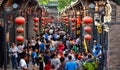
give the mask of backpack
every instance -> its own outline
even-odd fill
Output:
[[[85,70],[97,70],[97,63],[94,61],[91,62],[87,61],[89,62],[84,62],[83,66]]]

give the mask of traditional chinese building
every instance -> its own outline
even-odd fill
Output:
[[[16,36],[19,34],[16,32],[16,28],[19,26],[15,23],[15,18],[20,16],[24,17],[25,20],[24,25],[21,26],[24,28],[24,33],[23,31],[22,35],[24,38],[24,42],[25,40],[26,39],[31,38],[31,37],[36,35],[36,32],[33,30],[35,30],[34,27],[34,22],[33,18],[36,17],[40,18],[39,19],[41,18],[42,10],[40,6],[39,5],[37,0],[4,0],[1,5],[0,7],[1,13],[0,17],[1,21],[1,23],[5,24],[4,23],[7,25],[6,29],[7,27],[7,32],[9,32],[10,42],[16,42]],[[40,24],[38,21],[38,31],[37,33],[39,33],[40,28]]]
[[[64,13],[67,17],[72,18],[77,18],[78,21],[78,16],[80,16],[81,20],[81,24],[79,25],[77,25],[78,22],[76,22],[76,28],[75,26],[76,30],[76,35],[78,34],[79,37],[80,35],[80,39],[82,42],[80,43],[82,47],[80,49],[85,46],[83,43],[84,39],[86,39],[87,47],[88,49],[92,48],[93,42],[93,40],[97,40],[100,44],[102,47],[102,58],[103,56],[103,52],[104,48],[107,53],[108,40],[109,24],[110,22],[111,24],[111,20],[115,20],[113,19],[117,20],[111,16],[112,10],[112,8],[109,0],[75,0],[77,1],[70,4],[71,5],[66,6],[64,10],[61,11],[62,16]],[[104,58],[102,63],[108,63],[106,62],[107,58]],[[91,33],[87,32],[87,31],[91,30],[90,27],[92,27],[92,31]],[[107,68],[107,65],[106,67],[103,65],[102,65],[103,67],[102,68]],[[88,24],[86,23],[90,22],[90,24]],[[92,17],[92,21],[91,23],[91,19]],[[89,28],[87,27],[90,26]],[[105,54],[107,55],[106,52]],[[104,69],[99,69],[102,70]],[[114,11],[113,13],[115,13]],[[72,21],[71,19],[70,21]],[[71,24],[73,24],[72,22]],[[92,39],[91,37],[92,35]]]

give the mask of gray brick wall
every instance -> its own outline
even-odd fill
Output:
[[[120,70],[120,24],[112,24],[114,25],[110,25],[109,40],[109,47],[108,45],[109,49],[108,54],[109,52],[108,59],[108,63],[109,67],[108,65],[109,70]],[[112,14],[112,21],[110,22],[115,22],[119,23],[120,21],[120,6],[116,5],[115,3],[111,2],[112,8],[113,9]]]
[[[117,6],[116,9],[116,22],[120,22],[120,6]]]
[[[110,25],[110,36],[109,34],[110,38],[109,48],[110,52],[109,50],[109,57],[108,55],[109,61],[109,70],[120,70],[120,24],[113,24],[115,25]]]

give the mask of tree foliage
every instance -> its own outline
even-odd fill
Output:
[[[68,5],[73,1],[76,1],[74,0],[39,0],[39,2],[41,5],[45,5],[49,3],[49,2],[58,1],[58,8],[57,6],[58,10],[64,9],[62,8],[66,8],[64,7]]]
[[[60,10],[64,8],[66,7],[64,6],[66,6],[72,2],[72,1],[76,1],[74,0],[58,0],[58,10]]]
[[[49,0],[39,0],[39,3],[43,5],[44,5],[48,4]]]

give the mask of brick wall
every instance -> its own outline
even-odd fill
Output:
[[[120,24],[111,24],[113,25],[110,25],[109,39],[109,50],[108,54],[109,53],[108,58],[109,62],[108,60],[109,67],[108,65],[109,69],[110,70],[120,70]],[[119,23],[120,21],[120,6],[116,5],[115,3],[111,2],[112,8],[113,9],[112,14],[112,18],[113,18],[111,22],[118,22]],[[114,13],[115,17],[113,15]]]
[[[116,5],[115,3],[111,2],[112,10],[112,15],[111,13],[112,17],[112,22],[120,22],[120,6]]]
[[[120,22],[120,6],[117,6],[116,9],[116,22]]]
[[[115,25],[110,25],[110,36],[109,34],[110,38],[109,49],[109,57],[108,55],[109,61],[109,69],[112,70],[120,70],[120,24],[113,24]]]

